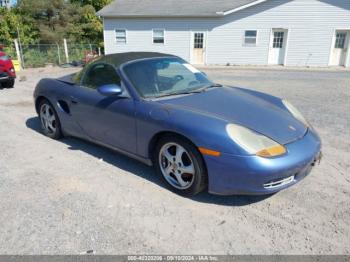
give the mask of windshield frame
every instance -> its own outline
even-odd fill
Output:
[[[200,93],[195,91],[200,90],[206,87],[210,83],[214,85],[216,84],[202,72],[196,68],[200,73],[204,75],[209,82],[205,85],[191,89],[187,90],[187,92],[184,90],[178,94],[174,93],[175,94],[166,94],[165,92],[164,96],[144,96],[134,84],[132,80],[130,78],[125,69],[127,66],[141,62],[148,61],[153,61],[167,59],[174,59],[183,64],[190,64],[185,60],[179,57],[168,55],[170,56],[155,57],[138,59],[136,60],[130,61],[121,65],[119,68],[121,75],[132,88],[134,92],[138,97],[139,99],[144,100],[159,100],[168,98],[174,96],[180,96],[189,95],[193,93]]]

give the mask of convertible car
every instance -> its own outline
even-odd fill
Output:
[[[142,53],[138,52],[107,55],[92,62],[76,74],[57,79],[41,79],[34,92],[35,107],[40,119],[43,132],[49,138],[58,139],[64,136],[78,137],[109,148],[153,166],[171,190],[183,195],[194,195],[206,189],[211,193],[223,195],[246,194],[272,194],[295,184],[307,176],[321,158],[321,141],[315,130],[295,107],[287,101],[270,95],[242,88],[221,85],[213,82],[203,73],[179,57],[158,53]]]

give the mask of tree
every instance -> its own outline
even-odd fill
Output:
[[[70,42],[81,43],[91,43],[103,45],[103,28],[102,21],[96,15],[96,10],[100,9],[107,4],[111,2],[111,0],[26,0],[18,0],[16,6],[9,10],[4,8],[0,8],[0,20],[1,24],[0,31],[0,42],[7,45],[13,42],[13,39],[18,38],[18,32],[23,45],[24,44],[42,43],[49,44],[59,43],[66,37]]]
[[[80,36],[81,36],[83,41],[93,42],[94,43],[99,44],[100,47],[103,47],[103,25],[101,19],[96,16],[96,11],[101,9],[113,0],[71,0],[71,4],[79,4],[81,7],[80,11],[79,28],[75,27],[71,32],[74,31],[79,32]]]
[[[95,11],[99,11],[101,9],[105,6],[112,2],[112,0],[71,0],[72,3],[77,3],[81,5],[82,6],[86,5],[90,5],[94,7]]]
[[[103,40],[103,26],[101,21],[96,15],[95,10],[92,6],[88,5],[82,7],[80,12],[81,16],[80,22],[82,31],[83,32],[82,37],[86,40],[92,40],[100,44]]]
[[[0,43],[4,44],[8,46],[12,44],[14,39],[20,38],[22,43],[25,44],[33,43],[38,37],[39,33],[37,29],[33,20],[31,19],[26,19],[18,13],[18,11],[15,7],[14,9],[0,8]]]
[[[18,9],[21,15],[30,19],[34,19],[36,23],[37,28],[39,29],[40,35],[39,41],[42,43],[55,43],[61,41],[67,35],[66,31],[66,27],[69,23],[73,22],[71,15],[67,13],[69,3],[67,3],[63,0],[38,0],[34,1],[30,0],[21,0],[18,4]],[[73,8],[68,10],[74,10]]]

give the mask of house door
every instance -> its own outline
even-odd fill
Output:
[[[205,33],[203,32],[194,32],[193,35],[193,41],[192,60],[192,64],[204,64],[205,62]]]
[[[330,65],[337,66],[344,66],[345,64],[349,46],[350,31],[339,31],[337,30],[335,34],[335,39],[331,54],[331,58]]]
[[[274,65],[284,65],[285,63],[285,58],[286,48],[287,44],[288,30],[282,29],[274,29],[273,28],[270,42],[269,55],[269,64]]]

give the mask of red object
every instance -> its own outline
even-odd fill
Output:
[[[16,74],[12,61],[9,56],[8,56],[3,52],[0,51],[0,82],[1,84],[5,84],[5,86],[12,87],[14,84],[14,79],[16,78]]]
[[[82,60],[83,64],[87,64],[93,61],[97,58],[98,58],[98,55],[96,51],[85,50],[84,53],[84,58]]]

